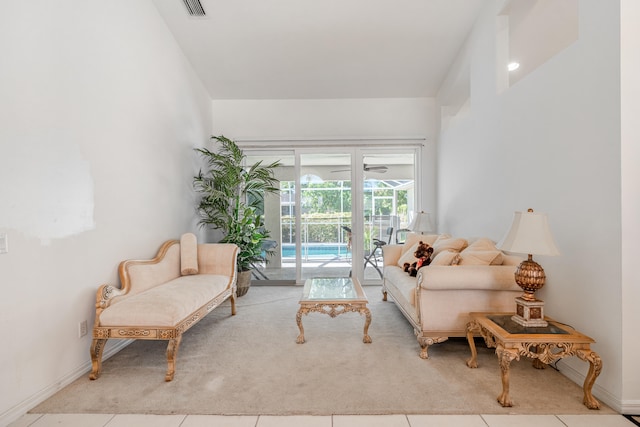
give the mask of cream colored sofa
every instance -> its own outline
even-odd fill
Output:
[[[469,321],[468,312],[515,311],[514,298],[522,294],[522,289],[515,284],[514,273],[522,258],[507,255],[498,250],[490,239],[482,238],[470,242],[466,239],[454,238],[448,235],[418,235],[410,233],[403,245],[393,244],[383,246],[384,265],[383,284],[383,298],[386,302],[388,293],[412,326],[421,347],[420,357],[424,359],[428,358],[428,347],[433,344],[442,342],[451,337],[466,337],[466,325]],[[413,262],[413,254],[418,241],[422,241],[434,247],[431,264],[418,270],[417,277],[411,277],[402,268],[403,262]]]
[[[170,381],[174,378],[176,357],[182,334],[225,300],[231,299],[231,314],[235,316],[237,246],[233,244],[198,244],[195,235],[189,233],[182,236],[180,240],[167,241],[160,248],[155,258],[148,260],[128,260],[120,263],[119,270],[121,289],[111,285],[103,285],[98,289],[96,299],[96,312],[91,349],[92,369],[90,379],[94,380],[99,377],[102,367],[102,354],[107,340],[111,338],[120,339],[168,340],[166,353],[168,365],[165,380]]]

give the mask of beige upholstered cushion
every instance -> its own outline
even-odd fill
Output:
[[[411,251],[411,253],[415,252],[415,248],[413,248],[420,240],[432,246],[439,236],[437,235],[425,235],[414,233],[408,233],[406,236],[405,241],[402,247],[402,253],[403,255],[407,252]]]
[[[219,295],[230,286],[231,276],[199,274],[197,275],[183,276],[141,293],[127,298],[106,308],[100,315],[100,326],[126,326],[131,327],[144,326],[153,327],[174,326],[200,308]]]
[[[447,266],[452,265],[453,261],[458,257],[458,253],[454,251],[450,250],[443,250],[437,255],[433,258],[430,265],[434,265]]]
[[[186,233],[181,236],[180,243],[181,267],[181,275],[193,275],[198,274],[198,259],[197,248],[198,248],[196,236],[192,233]]]
[[[460,253],[460,260],[459,265],[502,265],[502,253],[498,250],[470,250],[466,249]]]
[[[483,237],[484,238],[479,238],[469,243],[468,247],[464,250],[498,250],[495,244],[491,239]]]
[[[403,267],[405,262],[410,264],[417,261],[417,258],[415,258],[414,254],[418,247],[419,243],[420,242],[416,242],[402,254],[398,260],[397,264],[399,267]]]
[[[461,238],[457,238],[445,237],[441,236],[433,243],[434,251],[433,256],[437,256],[441,251],[446,250],[451,250],[457,252],[459,252],[466,248],[468,244],[467,240]]]

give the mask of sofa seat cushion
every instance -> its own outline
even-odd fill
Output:
[[[385,279],[387,283],[392,283],[393,285],[399,292],[403,301],[398,301],[401,303],[409,304],[410,306],[415,307],[416,278],[409,276],[409,274],[403,271],[400,267],[391,266],[389,267],[385,267]]]
[[[100,315],[100,326],[107,327],[121,326],[132,327],[173,327],[220,294],[229,286],[230,277],[221,275],[200,274],[180,277],[146,291],[121,300],[106,308]]]

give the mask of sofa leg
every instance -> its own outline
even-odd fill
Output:
[[[425,346],[421,346],[421,350],[419,356],[423,359],[429,359],[428,350],[429,345],[423,345]]]
[[[387,292],[384,290],[382,291],[383,295],[383,301],[387,301]]]
[[[179,335],[174,339],[169,340],[166,353],[167,356],[168,368],[165,378],[165,381],[170,381],[173,379],[175,372],[175,364],[178,350],[181,340],[182,335]]]
[[[439,343],[446,341],[449,337],[418,337],[418,340],[421,347],[420,358],[425,359],[429,359],[428,351],[428,347],[434,344]]]
[[[231,315],[236,315],[236,312],[235,295],[233,292],[231,296],[230,295],[231,309]]]
[[[89,376],[90,380],[96,380],[100,376],[102,367],[102,358],[103,352],[107,339],[93,339],[90,349],[91,358],[92,362],[92,371]]]

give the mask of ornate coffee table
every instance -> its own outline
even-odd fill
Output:
[[[477,353],[474,340],[474,334],[480,334],[484,339],[488,347],[495,347],[501,371],[503,389],[497,400],[504,407],[512,407],[512,402],[509,396],[509,368],[512,360],[519,360],[521,355],[532,358],[534,367],[540,369],[544,368],[548,364],[562,358],[570,356],[575,356],[591,364],[583,386],[583,403],[590,409],[599,409],[599,403],[593,396],[591,390],[602,368],[602,362],[598,354],[590,349],[590,345],[594,340],[567,326],[546,317],[549,326],[543,327],[524,327],[510,319],[514,313],[470,313],[471,320],[467,326],[467,337],[471,352],[471,357],[467,362],[467,366],[471,368],[477,368]]]
[[[296,318],[300,333],[297,338],[296,343],[301,344],[305,342],[304,331],[302,324],[302,315],[306,315],[311,312],[317,312],[327,314],[333,318],[340,314],[348,312],[355,312],[366,315],[364,330],[363,343],[371,343],[372,341],[368,333],[368,329],[371,322],[371,313],[367,306],[368,300],[359,282],[355,278],[343,277],[339,278],[312,278],[307,280],[304,285],[303,296],[299,303],[300,307],[297,313]]]

